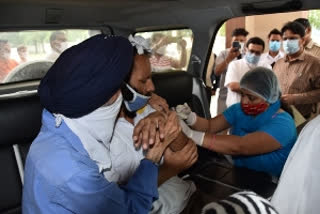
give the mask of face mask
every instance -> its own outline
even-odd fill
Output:
[[[270,41],[269,44],[269,50],[273,52],[276,52],[280,50],[281,46],[281,42],[279,41]]]
[[[122,101],[123,101],[122,95],[121,92],[115,102],[107,106],[103,106],[97,109],[93,112],[86,116],[85,116],[88,123],[88,124],[92,124],[94,128],[94,131],[92,128],[92,133],[98,141],[100,138],[100,140],[106,144],[106,143],[110,142],[112,136],[113,130],[115,123],[115,121],[121,108]]]
[[[96,141],[102,142],[106,145],[111,139],[116,119],[120,110],[123,99],[121,92],[115,102],[109,105],[104,105],[100,107],[94,111],[80,118],[71,119],[65,118],[64,119],[70,128],[76,125],[79,127],[79,123],[83,127],[86,129],[82,131],[80,130],[75,133],[82,138],[86,138],[93,137]],[[90,135],[91,136],[87,136],[87,130]],[[83,142],[91,140],[84,140]]]
[[[140,109],[145,106],[150,98],[150,96],[146,96],[141,94],[137,92],[127,84],[126,85],[126,86],[130,91],[133,95],[133,98],[130,100],[124,100],[124,103],[128,111],[133,112],[134,112]]]
[[[242,104],[241,102],[241,106],[242,110],[245,114],[254,116],[259,114],[263,112],[268,108],[268,104],[264,102],[263,103],[253,104]]]
[[[68,47],[68,43],[67,42],[63,42],[59,44],[61,45],[57,47],[58,51],[61,53],[65,51]]]
[[[63,120],[72,131],[76,135],[78,136],[83,145],[85,149],[88,153],[91,159],[97,164],[99,168],[99,173],[106,169],[110,169],[111,165],[110,152],[110,145],[116,120],[122,104],[123,98],[121,92],[115,102],[107,106],[103,105],[103,106],[88,114],[82,117],[78,118],[68,118],[62,115],[56,115],[56,124],[58,117],[62,117]],[[106,174],[103,175],[108,178]]]
[[[248,52],[245,56],[245,58],[248,63],[256,65],[259,61],[260,57],[261,56],[258,56],[252,53]]]
[[[296,39],[290,40],[288,39],[283,41],[283,48],[286,54],[291,55],[296,53],[300,50],[299,41],[300,40]]]

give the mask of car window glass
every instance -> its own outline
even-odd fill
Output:
[[[189,29],[183,29],[179,30],[154,31],[150,32],[140,32],[136,34],[141,36],[148,40],[150,43],[152,54],[150,58],[151,68],[152,66],[152,72],[156,72],[173,71],[177,70],[180,71],[186,71],[188,66],[193,40],[193,32]]]
[[[68,30],[44,31],[31,31],[9,32],[0,32],[0,84],[36,79],[41,79],[47,71],[64,50],[83,41],[91,36],[99,33],[99,30]]]

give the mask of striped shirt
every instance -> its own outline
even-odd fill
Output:
[[[150,63],[152,68],[152,72],[159,72],[169,70],[171,68],[171,64],[172,62],[170,58],[165,56],[158,57],[154,56],[150,57]]]
[[[320,45],[311,40],[307,45],[305,48],[305,50],[306,52],[311,54],[319,58],[320,58]]]
[[[204,214],[279,214],[277,210],[272,206],[270,202],[262,197],[251,191],[244,191],[233,194],[225,199],[216,202],[212,202],[206,205],[203,209],[201,213]]]
[[[304,117],[308,118],[312,111],[313,106],[311,105],[320,101],[320,60],[317,58],[305,52],[303,52],[299,57],[293,60],[289,61],[288,57],[283,58],[277,61],[273,69],[279,81],[282,92],[282,94],[295,94],[295,98],[294,102],[296,107]]]

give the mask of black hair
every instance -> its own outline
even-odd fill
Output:
[[[268,39],[269,37],[270,39],[271,35],[278,35],[282,36],[282,34],[278,29],[274,28],[273,31],[272,29],[268,35]]]
[[[251,38],[247,41],[246,46],[247,47],[251,44],[261,45],[263,47],[263,51],[265,47],[265,44],[263,40],[259,37],[253,37]]]
[[[250,33],[243,28],[237,28],[235,29],[234,29],[232,33],[232,37],[241,36],[245,36],[245,37]]]
[[[296,22],[297,22],[303,25],[305,29],[310,28],[311,28],[311,26],[309,20],[305,18],[299,18],[293,21]]]
[[[281,31],[282,35],[283,35],[285,31],[289,30],[294,34],[298,34],[302,39],[305,35],[305,29],[303,25],[301,23],[297,22],[290,22],[286,23],[282,28]]]

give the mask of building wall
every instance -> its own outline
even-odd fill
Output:
[[[228,49],[231,45],[231,37],[232,33],[235,28],[245,28],[246,24],[246,18],[244,17],[237,17],[239,18],[234,18],[227,21],[226,28],[226,42],[225,44]]]

